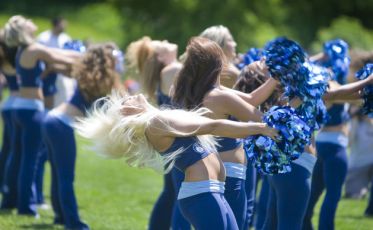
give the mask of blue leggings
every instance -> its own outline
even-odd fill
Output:
[[[252,163],[250,161],[247,165],[246,174],[245,186],[246,196],[246,210],[244,222],[243,227],[244,230],[249,229],[249,228],[253,223],[254,212],[256,189],[256,170]]]
[[[173,230],[187,230],[191,229],[190,223],[185,219],[181,213],[178,205],[176,201],[176,198],[182,182],[184,179],[184,173],[183,173],[174,167],[170,172],[164,175],[164,185],[163,190],[154,206],[151,214],[149,226],[148,230],[157,230],[170,229],[171,225]]]
[[[373,180],[371,180],[370,190],[369,199],[367,207],[365,211],[365,214],[371,216],[373,215]]]
[[[47,162],[48,158],[47,148],[45,144],[43,142],[40,150],[39,151],[38,158],[36,164],[35,186],[36,190],[36,203],[38,204],[42,204],[44,203],[43,184],[44,179],[45,163]]]
[[[245,181],[246,180],[232,177],[226,177],[225,186],[224,196],[225,198],[232,210],[234,215],[239,229],[243,229],[247,210],[245,186]]]
[[[11,133],[13,129],[12,127],[11,114],[12,110],[2,110],[1,112],[3,123],[3,130],[2,145],[0,155],[0,188],[2,188],[4,177],[6,165],[10,155],[11,147]]]
[[[212,230],[210,229],[219,230],[239,230],[233,213],[230,207],[225,199],[223,194],[219,193],[210,193],[203,193],[182,199],[178,200],[179,206],[182,213],[185,217],[193,226],[197,230]]]
[[[316,142],[316,146],[318,157],[316,164],[313,171],[311,195],[309,204],[304,222],[304,229],[308,230],[313,229],[311,221],[313,213],[313,210],[320,196],[326,187],[326,194],[321,208],[319,222],[319,230],[334,230],[334,219],[339,201],[341,196],[342,188],[347,172],[348,165],[347,158],[346,149],[340,145],[324,142]]]
[[[1,209],[12,209],[17,207],[18,183],[17,184],[18,179],[21,159],[21,136],[22,130],[21,125],[17,122],[15,118],[16,114],[16,110],[12,110],[11,114],[11,129],[12,127],[10,142],[11,140],[10,149],[10,153],[5,167],[3,185],[2,190],[2,194]]]
[[[266,218],[262,230],[271,230],[275,229],[282,230],[300,230],[302,227],[304,217],[307,207],[311,189],[311,175],[312,171],[304,167],[294,163],[292,163],[292,171],[285,174],[279,174],[271,176],[268,176],[268,180],[270,187]]]
[[[256,210],[256,219],[255,228],[259,230],[262,229],[266,216],[267,211],[267,207],[269,196],[269,191],[270,189],[268,180],[268,176],[263,175],[261,176],[262,180],[261,190],[259,195],[259,199],[257,203]]]
[[[21,109],[16,111],[16,122],[20,124],[21,128],[21,141],[22,139],[21,148],[21,156],[20,169],[18,179],[18,187],[17,208],[19,214],[33,215],[37,215],[36,204],[35,177],[36,167],[36,163],[38,155],[41,145],[41,126],[42,120],[44,116],[44,112],[39,110],[27,109]]]
[[[64,123],[56,117],[52,116],[46,116],[42,128],[43,139],[47,147],[52,169],[52,187],[51,192],[52,204],[55,215],[55,223],[64,224],[66,228],[77,229],[88,229],[88,226],[80,220],[78,213],[78,208],[74,190],[74,178],[76,155],[76,146],[74,132],[72,128]]]

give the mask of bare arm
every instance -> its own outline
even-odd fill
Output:
[[[329,90],[324,94],[323,98],[325,101],[329,101],[340,100],[338,101],[345,100],[352,100],[356,99],[356,93],[360,90],[366,86],[370,84],[373,84],[373,74],[366,78],[366,79],[340,86],[335,85]]]
[[[253,135],[260,134],[268,136],[274,139],[279,134],[276,130],[267,126],[265,123],[257,123],[237,122],[224,119],[213,120],[205,117],[196,115],[188,119],[178,116],[174,116],[171,114],[163,114],[157,119],[153,119],[146,133],[150,133],[167,137],[178,137],[187,136],[204,135],[209,134],[219,136],[234,138],[244,138]]]
[[[39,59],[47,63],[51,64],[55,64],[72,65],[80,56],[81,58],[81,54],[75,51],[58,49],[56,48],[52,48],[41,45],[38,45],[37,54],[37,59]]]
[[[249,94],[241,92],[236,90],[230,89],[230,90],[241,98],[248,103],[256,107],[260,105],[266,101],[272,94],[276,87],[277,87],[278,83],[275,79],[271,78],[270,78],[263,84],[254,91]]]

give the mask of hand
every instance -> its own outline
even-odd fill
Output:
[[[262,129],[261,134],[265,136],[267,136],[276,141],[278,141],[280,137],[279,132],[278,134],[278,130],[274,129],[275,128],[270,127],[266,124],[265,123],[261,123],[261,127]]]

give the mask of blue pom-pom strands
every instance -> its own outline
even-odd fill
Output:
[[[72,50],[82,53],[86,51],[86,47],[82,41],[78,40],[71,40],[73,41],[69,41],[64,44],[63,48],[65,49]]]
[[[320,64],[326,67],[331,68],[334,74],[333,76],[333,80],[335,80],[341,84],[345,84],[346,80],[348,74],[350,62],[349,52],[348,51],[349,47],[347,43],[344,41],[340,39],[334,39],[336,40],[332,40],[325,42],[323,46],[326,57],[325,61],[322,61]]]
[[[262,49],[255,48],[251,48],[243,55],[242,60],[237,66],[240,70],[244,68],[245,66],[250,64],[256,61],[259,61],[261,58],[263,54],[261,53],[263,52]]]
[[[327,90],[328,82],[331,78],[330,72],[325,68],[316,65],[306,61],[306,54],[299,44],[295,42],[282,37],[269,42],[265,48],[266,64],[268,67],[272,77],[280,81],[284,88],[284,95],[291,99],[295,97],[300,98],[303,102],[301,106],[296,109],[301,118],[305,120],[312,130],[316,130],[320,129],[322,125],[326,123],[327,119],[327,110],[321,98],[326,91]]]
[[[280,140],[276,142],[268,137],[259,135],[248,137],[244,142],[244,149],[247,156],[254,164],[258,171],[264,174],[270,174],[286,173],[291,171],[290,162],[298,158],[304,149],[305,145],[309,144],[311,135],[311,128],[299,117],[294,109],[288,106],[281,107],[275,106],[270,109],[264,116],[263,120],[271,127],[278,129],[281,136]]]
[[[300,45],[295,42],[284,37],[280,37],[268,42],[264,48],[264,55],[266,59],[266,64],[272,77],[280,81],[284,86],[295,80],[299,70],[306,58],[306,54],[303,50]]]
[[[123,74],[125,71],[124,67],[124,63],[125,57],[122,51],[118,50],[113,50],[113,53],[112,53],[115,58],[116,58],[116,62],[115,69],[118,73]]]
[[[371,117],[373,117],[373,85],[367,85],[362,91],[362,95],[364,102],[363,106],[363,110],[364,114],[368,114]],[[356,78],[360,80],[366,79],[366,78],[372,74],[373,74],[373,64],[366,64],[363,68],[356,73]]]

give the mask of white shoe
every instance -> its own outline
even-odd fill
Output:
[[[50,208],[50,206],[46,203],[42,203],[44,204],[39,204],[38,207],[38,209],[45,210],[49,210]]]

